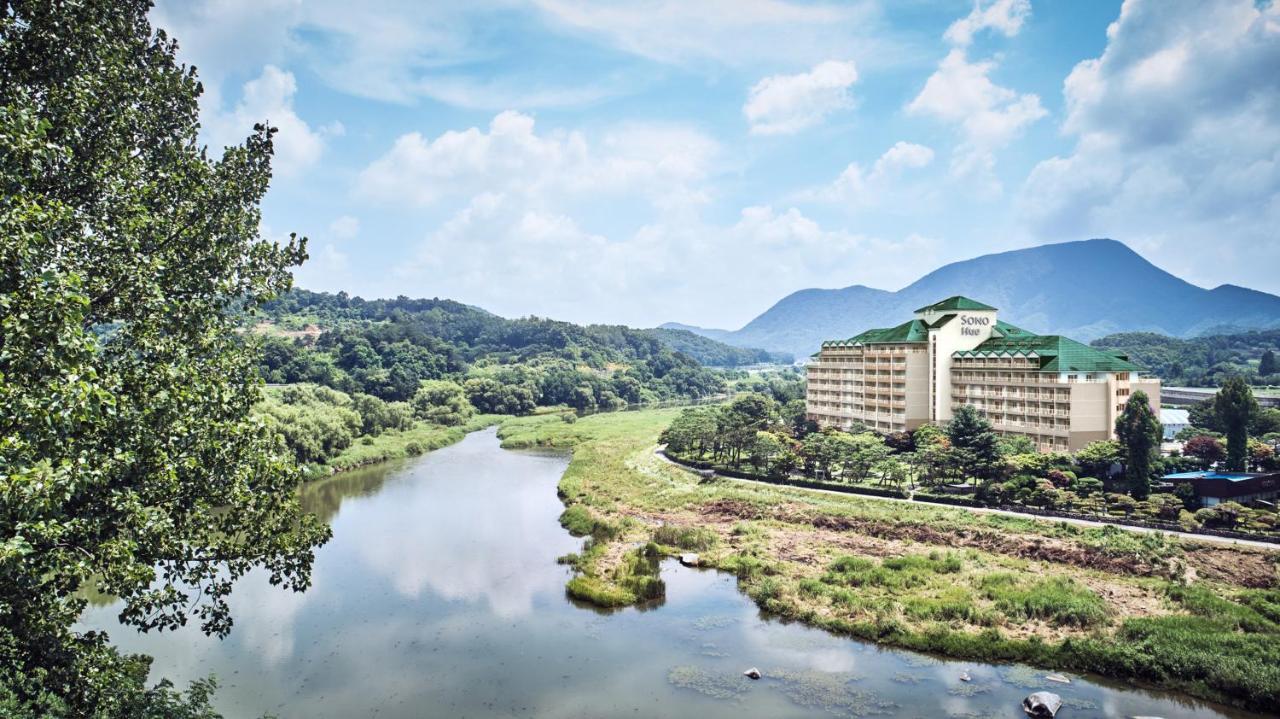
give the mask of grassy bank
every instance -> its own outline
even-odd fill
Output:
[[[456,426],[442,426],[419,421],[411,429],[386,431],[376,436],[363,436],[323,466],[337,472],[345,471],[395,459],[416,456],[456,443],[469,433],[497,424],[508,417],[501,415],[475,415],[466,423]]]
[[[556,415],[505,420],[499,431],[506,447],[572,447],[574,456],[559,485],[570,530],[591,536],[583,553],[565,558],[577,571],[567,590],[576,597],[610,606],[642,601],[660,588],[661,580],[646,573],[653,552],[699,551],[703,563],[737,574],[743,590],[763,609],[835,631],[907,648],[987,661],[1019,661],[1061,670],[1094,671],[1117,678],[1139,680],[1254,709],[1280,706],[1280,592],[1276,588],[1276,553],[1180,541],[1166,536],[974,513],[952,507],[902,504],[721,480],[708,482],[653,455],[657,435],[679,410],[652,410],[589,416],[568,423]]]

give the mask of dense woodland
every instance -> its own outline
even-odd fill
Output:
[[[538,406],[565,406],[578,410],[614,409],[628,404],[701,398],[726,392],[726,374],[706,368],[697,359],[673,347],[651,332],[619,326],[585,326],[539,318],[506,319],[461,303],[435,299],[365,300],[347,295],[296,290],[268,304],[261,313],[249,319],[264,333],[261,370],[268,383],[314,383],[352,394],[361,393],[394,402],[411,400],[424,380],[450,381],[466,387],[468,399],[478,411],[520,415]]]
[[[1181,386],[1216,387],[1229,376],[1242,376],[1253,385],[1280,385],[1280,368],[1277,364],[1275,352],[1280,346],[1280,329],[1179,339],[1155,333],[1123,333],[1110,335],[1094,341],[1092,346],[1126,353],[1135,363],[1163,380],[1166,385]]]

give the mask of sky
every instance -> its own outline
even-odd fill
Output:
[[[735,329],[796,289],[861,284],[894,291],[947,262],[1040,244],[1098,237],[1119,239],[1169,272],[1207,288],[1226,283],[1280,292],[1280,0],[859,0],[829,3],[786,0],[473,0],[464,3],[392,0],[159,0],[150,19],[180,41],[179,60],[196,66],[203,83],[202,140],[217,149],[242,141],[258,120],[278,127],[272,187],[263,208],[263,236],[307,235],[311,259],[295,273],[299,287],[373,297],[442,297],[473,304],[502,315],[650,326],[669,321]]]

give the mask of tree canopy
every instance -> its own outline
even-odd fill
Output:
[[[1248,384],[1240,377],[1231,377],[1224,381],[1214,400],[1214,412],[1226,435],[1227,445],[1226,468],[1230,471],[1245,471],[1248,449],[1248,426],[1259,411],[1259,407]]]
[[[176,43],[148,26],[149,1],[77,2],[9,2],[0,23],[0,337],[0,697],[12,715],[179,716],[161,705],[174,699],[172,690],[146,691],[147,659],[120,656],[100,633],[72,630],[85,602],[78,592],[86,585],[124,600],[120,620],[143,630],[173,628],[194,619],[208,634],[225,635],[233,625],[226,599],[236,580],[257,566],[276,584],[296,591],[308,587],[314,550],[329,530],[301,510],[295,493],[300,473],[274,434],[249,412],[261,395],[254,346],[236,331],[237,315],[290,287],[290,267],[306,258],[303,239],[279,244],[259,239],[260,204],[269,184],[274,131],[263,125],[215,160],[197,143],[199,85],[194,71],[175,62]],[[207,703],[207,692],[199,686],[190,696],[192,707]]]
[[[1154,463],[1158,455],[1161,435],[1161,425],[1150,405],[1150,401],[1145,392],[1138,390],[1133,392],[1116,422],[1116,435],[1125,452],[1125,471],[1131,494],[1136,499],[1145,499],[1150,493],[1150,484]]]

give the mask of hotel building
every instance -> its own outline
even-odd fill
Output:
[[[958,406],[971,405],[986,417],[1000,434],[1028,436],[1043,451],[1076,451],[1093,441],[1114,438],[1114,423],[1134,390],[1146,392],[1156,413],[1160,408],[1160,380],[1138,377],[1139,369],[1122,355],[1106,352],[1061,336],[1035,334],[998,320],[996,308],[958,295],[918,309],[915,318],[893,328],[868,330],[847,340],[827,341],[807,369],[807,415],[821,426],[848,429],[856,424],[883,433],[911,430],[925,423],[945,424]]]

